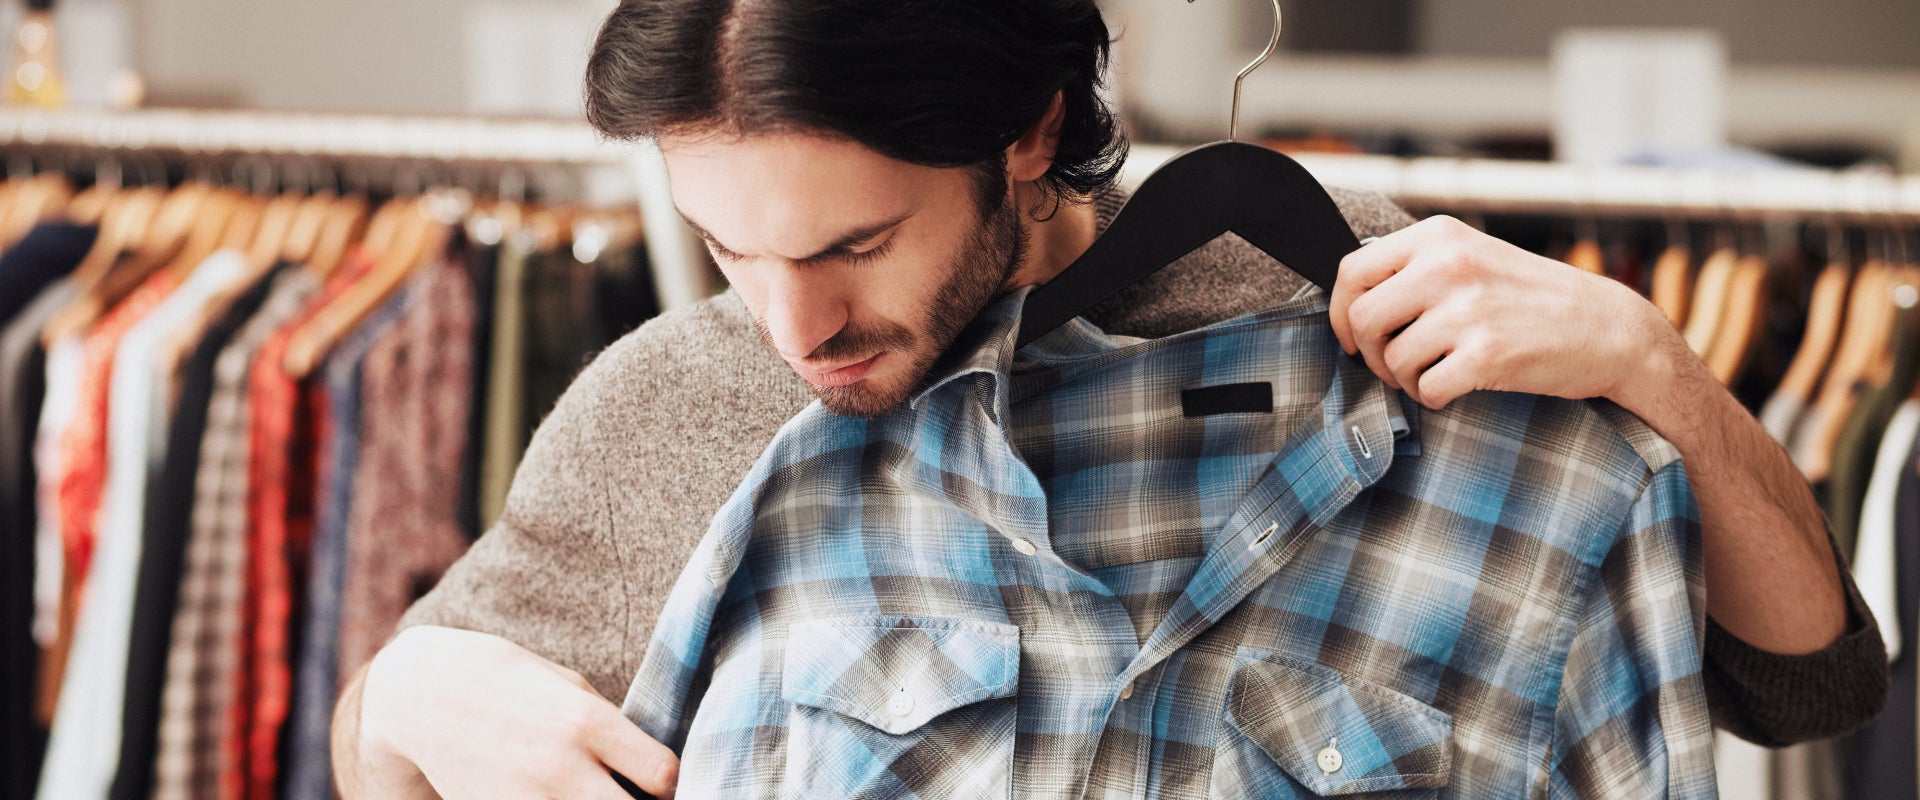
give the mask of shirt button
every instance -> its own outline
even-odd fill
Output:
[[[890,713],[898,717],[904,717],[912,713],[914,706],[914,701],[911,694],[902,688],[891,697],[888,707]]]
[[[1014,538],[1012,542],[1013,547],[1022,554],[1030,556],[1036,554],[1036,546],[1030,541],[1023,538]]]
[[[1342,768],[1343,758],[1340,752],[1331,745],[1319,751],[1316,757],[1316,763],[1323,772],[1330,774],[1337,772]]]
[[[1127,700],[1132,696],[1135,686],[1134,682],[1130,681],[1120,692],[1119,697],[1122,700]]]

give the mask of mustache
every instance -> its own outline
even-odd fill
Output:
[[[916,340],[912,332],[903,326],[891,323],[883,323],[870,326],[847,326],[806,356],[806,360],[832,361],[884,351],[905,351],[914,347]],[[757,317],[753,321],[757,335],[770,347],[774,347],[773,337],[764,320]]]

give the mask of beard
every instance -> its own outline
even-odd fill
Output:
[[[922,307],[922,323],[918,332],[897,323],[850,324],[810,353],[810,359],[837,360],[888,351],[906,357],[906,368],[884,382],[871,378],[843,386],[823,387],[808,383],[810,389],[829,411],[841,416],[871,419],[897,408],[922,386],[928,372],[978,313],[1003,291],[1026,255],[1029,233],[1019,224],[1017,204],[1000,194],[993,203],[980,202],[980,220],[950,264],[946,278]],[[763,320],[756,318],[755,327],[762,340],[773,347],[772,337]]]

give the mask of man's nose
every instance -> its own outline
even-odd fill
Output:
[[[789,272],[771,288],[765,322],[777,351],[788,360],[802,360],[814,353],[822,344],[843,329],[847,320],[846,306],[836,293]]]

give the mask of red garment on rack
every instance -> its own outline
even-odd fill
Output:
[[[294,332],[370,270],[372,259],[357,251],[351,253],[304,312],[271,335],[258,351],[249,373],[249,457],[246,538],[248,556],[232,714],[228,734],[228,771],[221,777],[222,800],[274,800],[279,762],[279,737],[289,712],[292,690],[289,623],[310,544],[315,481],[316,427],[315,402],[325,402],[318,384],[302,385],[284,370],[285,355]]]
[[[83,603],[90,558],[97,539],[97,521],[104,489],[110,387],[115,352],[124,335],[166,299],[182,282],[182,276],[164,269],[149,277],[83,335],[83,375],[78,410],[61,438],[61,461],[57,487],[57,513],[67,567],[74,580],[73,597]],[[63,630],[60,637],[66,638],[71,632]]]

